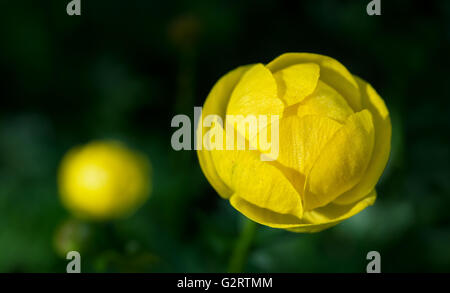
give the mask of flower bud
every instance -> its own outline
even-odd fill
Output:
[[[274,123],[258,127],[258,135],[249,135],[245,128],[235,128],[239,135],[246,138],[249,146],[255,146],[244,150],[220,148],[212,149],[202,148],[198,150],[199,162],[207,179],[221,197],[228,199],[233,207],[249,218],[261,224],[276,228],[281,228],[296,232],[317,232],[332,226],[358,213],[375,202],[376,196],[375,186],[385,167],[390,153],[391,125],[389,114],[384,102],[371,85],[351,73],[340,63],[334,59],[323,55],[304,53],[286,53],[266,65],[258,64],[240,67],[223,76],[212,89],[204,104],[201,122],[210,114],[219,115],[225,123],[213,127],[228,127],[228,116],[234,115],[277,116],[279,151],[272,161],[261,160],[260,155],[268,152],[259,139]],[[200,123],[196,133],[199,142],[209,130]],[[229,136],[225,134],[224,145]]]
[[[150,165],[146,157],[135,151],[130,150],[118,142],[106,141],[96,141],[83,146],[73,148],[63,158],[59,172],[59,186],[60,196],[64,206],[77,216],[97,220],[106,220],[123,217],[132,213],[146,200],[149,194],[150,186],[149,181]]]

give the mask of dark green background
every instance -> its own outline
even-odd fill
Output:
[[[136,1],[82,0],[82,16],[67,16],[65,9],[69,0],[50,1],[0,0],[0,272],[64,272],[67,262],[54,249],[77,248],[82,254],[82,272],[219,272],[226,271],[232,249],[243,223],[243,217],[216,194],[201,172],[195,152],[174,152],[170,145],[172,117],[180,112],[193,116],[193,106],[201,106],[215,81],[226,72],[240,65],[258,62],[266,63],[284,52],[310,52],[328,55],[342,62],[352,72],[369,81],[384,98],[391,113],[393,128],[392,151],[388,166],[378,185],[379,196],[376,204],[344,223],[318,234],[298,234],[259,226],[244,270],[258,272],[365,272],[367,251],[376,250],[381,253],[382,272],[431,272],[450,271],[450,232],[449,103],[450,1],[382,1],[382,16],[368,16],[365,9],[370,0],[354,1],[230,1]],[[108,223],[83,223],[73,220],[59,202],[56,178],[59,161],[72,146],[103,138],[118,139],[147,154],[153,165],[153,193],[147,203],[129,219]]]

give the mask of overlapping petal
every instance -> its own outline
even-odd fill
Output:
[[[313,94],[309,96],[306,100],[299,105],[297,109],[297,115],[300,117],[310,115],[320,115],[328,117],[342,123],[347,119],[349,115],[353,114],[354,112],[345,99],[337,92],[332,88],[325,83],[321,81],[319,81],[316,89]]]
[[[275,213],[292,215],[301,218],[303,211],[301,197],[289,181],[278,168],[266,162],[261,161],[257,151],[241,151],[233,166],[231,179],[233,188],[240,197],[250,203],[258,207],[269,210]]]
[[[284,109],[284,104],[278,97],[276,82],[271,72],[262,64],[256,64],[249,69],[242,77],[231,94],[231,97],[227,107],[227,115],[243,115],[244,117],[250,115],[256,116],[261,115],[279,115],[281,116]],[[260,127],[266,127],[264,125]]]
[[[278,160],[282,165],[295,170],[305,176],[309,173],[313,163],[317,158],[329,141],[342,126],[341,124],[329,118],[316,115],[309,115],[301,118],[296,116],[287,117],[282,120],[280,126],[280,152]]]
[[[298,64],[290,66],[279,71],[274,74],[274,77],[277,83],[279,97],[289,106],[301,102],[305,98],[314,92],[318,82],[320,74],[320,67],[314,63],[306,63],[302,64]]]
[[[207,98],[204,104],[202,116],[198,124],[199,125],[196,131],[197,138],[197,142],[200,143],[207,129],[203,128],[202,125],[203,118],[211,114],[220,115],[224,119],[226,108],[232,92],[239,81],[246,71],[248,71],[251,65],[236,68],[222,77],[214,86]],[[214,166],[214,163],[211,157],[211,151],[207,151],[202,147],[200,148],[197,144],[198,151],[197,151],[199,162],[203,172],[210,183],[220,196],[226,198],[230,197],[233,192],[223,181],[217,173]]]
[[[318,232],[336,225],[345,220],[355,215],[374,203],[376,199],[376,191],[372,190],[372,191],[355,204],[343,205],[339,205],[332,203],[326,206],[309,211],[304,213],[304,216],[302,220],[303,223],[295,227],[287,228],[292,231],[300,233],[313,233]]]
[[[355,76],[361,90],[362,103],[364,108],[369,110],[372,115],[375,131],[374,147],[371,160],[366,171],[358,184],[352,189],[339,196],[334,202],[343,205],[353,203],[361,199],[367,193],[374,188],[386,165],[389,158],[391,143],[392,128],[388,110],[384,102],[370,84]]]
[[[345,125],[338,130],[321,152],[306,178],[304,198],[305,209],[309,210],[326,205],[344,192],[348,191],[357,184],[363,175],[370,161],[374,143],[374,128],[372,116],[368,110],[364,110],[349,117]]]
[[[350,72],[338,61],[330,57],[322,55],[309,53],[285,53],[275,59],[267,65],[267,68],[274,73],[295,64],[308,63],[317,63],[320,67],[320,79],[338,91],[342,96],[346,97],[349,104],[355,111],[360,111],[362,107],[361,99],[358,84]]]

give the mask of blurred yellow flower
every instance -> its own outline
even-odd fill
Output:
[[[79,217],[96,220],[105,220],[123,217],[132,213],[147,199],[150,189],[150,164],[145,156],[135,151],[129,149],[117,142],[109,141],[95,141],[84,146],[76,147],[69,151],[62,160],[59,172],[59,189],[62,202],[72,213]]]
[[[201,123],[207,115],[218,115],[226,122],[226,115],[279,115],[279,155],[276,161],[261,161],[259,155],[266,150],[258,146],[257,150],[227,150],[199,148],[198,155],[201,167],[209,182],[222,197],[229,200],[232,206],[250,219],[267,226],[286,229],[296,232],[317,232],[332,226],[354,215],[374,203],[376,197],[375,186],[385,167],[390,153],[391,125],[389,114],[384,102],[371,85],[351,73],[340,63],[334,59],[323,55],[304,53],[286,53],[266,65],[258,64],[240,67],[223,76],[212,89],[204,104]],[[197,129],[197,142],[209,131],[200,123]],[[241,133],[252,145],[255,138]]]

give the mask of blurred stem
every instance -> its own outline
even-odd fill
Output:
[[[250,247],[253,242],[257,227],[257,223],[247,219],[246,218],[240,235],[237,241],[230,259],[229,267],[228,268],[228,272],[233,273],[238,273],[242,272],[247,262]]]

